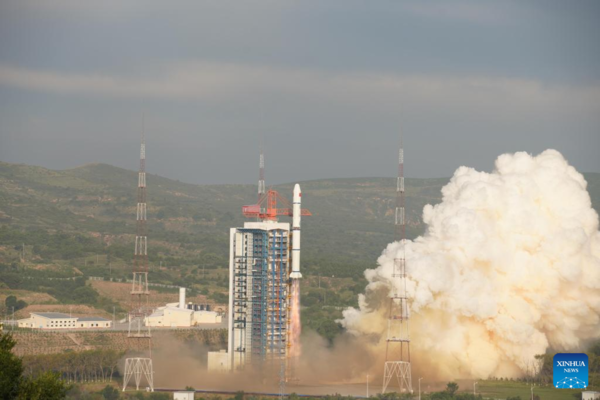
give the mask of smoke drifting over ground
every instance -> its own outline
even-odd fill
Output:
[[[592,209],[584,178],[556,151],[548,150],[535,157],[522,153],[501,155],[496,162],[496,170],[490,174],[463,167],[458,169],[448,185],[443,188],[443,200],[439,205],[424,207],[423,219],[427,226],[427,233],[406,245],[408,292],[412,298],[410,323],[413,376],[426,376],[428,381],[496,376],[518,376],[534,369],[534,356],[545,352],[548,348],[570,351],[580,349],[588,340],[600,338],[600,236],[597,213]],[[302,353],[294,363],[294,381],[288,383],[285,391],[303,393],[332,393],[363,394],[366,374],[370,375],[372,387],[381,384],[393,260],[400,247],[398,243],[390,243],[378,260],[379,267],[365,272],[369,285],[359,299],[359,309],[345,309],[343,322],[350,333],[339,336],[331,346],[314,332],[303,332],[301,339]],[[206,372],[206,347],[193,342],[170,341],[160,345],[154,354],[157,387],[183,387],[187,385],[208,390],[234,390],[278,392],[279,362],[259,368],[248,368],[235,374]]]
[[[579,349],[589,340],[600,337],[600,236],[597,213],[592,209],[584,178],[557,151],[548,150],[535,157],[525,153],[505,154],[497,158],[495,171],[489,174],[461,166],[443,189],[443,201],[437,205],[424,207],[423,216],[427,229],[425,235],[407,243],[406,250],[409,295],[413,300],[411,307],[411,345],[414,366],[442,379],[462,377],[517,376],[532,370],[534,357],[550,348],[568,351]],[[343,323],[357,337],[380,337],[373,350],[382,349],[385,344],[387,294],[391,285],[393,260],[400,247],[398,243],[390,243],[378,260],[379,267],[365,272],[369,285],[359,299],[359,309],[345,309]]]
[[[155,373],[155,386],[159,388],[183,388],[189,385],[197,389],[210,390],[239,391],[237,390],[279,393],[279,379],[281,371],[281,360],[269,360],[264,364],[248,365],[244,369],[233,373],[213,372],[207,371],[207,354],[209,347],[192,340],[184,342],[173,337],[172,340],[164,340],[158,343],[153,354]],[[349,335],[338,338],[332,347],[327,341],[314,332],[308,331],[302,335],[302,353],[294,362],[293,374],[286,386],[286,391],[302,393],[353,393],[353,388],[334,386],[364,380],[366,371],[369,366],[377,364],[363,340]],[[364,389],[361,384],[358,394],[364,394]],[[329,389],[326,385],[333,385]]]

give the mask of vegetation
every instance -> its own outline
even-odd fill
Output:
[[[75,352],[71,351],[62,353],[30,356],[25,356],[22,361],[24,369],[28,376],[41,376],[49,372],[56,373],[63,379],[69,382],[107,382],[119,377],[117,367],[118,362],[125,353],[110,349],[106,350],[90,350]]]
[[[69,388],[67,384],[61,380],[58,374],[50,371],[43,373],[36,377],[28,376],[24,376],[24,368],[21,359],[14,355],[11,351],[16,344],[10,333],[6,333],[0,332],[0,398],[5,399],[44,400],[64,399]]]
[[[123,310],[119,304],[100,294],[85,280],[91,276],[122,281],[130,277],[135,229],[136,173],[104,164],[95,164],[62,171],[0,162],[0,287],[46,293],[62,304],[84,304],[110,312]],[[303,205],[314,214],[303,221],[303,271],[302,300],[304,327],[315,330],[329,340],[342,330],[335,320],[341,317],[341,308],[357,305],[357,294],[365,290],[364,270],[375,266],[377,257],[393,237],[393,212],[396,181],[392,178],[357,178],[353,179],[331,179],[303,182]],[[148,218],[151,282],[186,286],[218,303],[226,303],[229,227],[242,225],[245,220],[241,213],[241,206],[255,201],[255,185],[192,185],[148,174]],[[413,238],[423,232],[421,213],[424,204],[440,202],[441,188],[448,179],[407,179],[407,201],[408,237]],[[600,204],[600,174],[585,174],[590,194],[597,211]],[[274,186],[289,198],[292,184]]]
[[[26,307],[27,307],[27,303],[25,301],[21,300],[17,300],[17,296],[9,295],[5,300],[5,304],[6,310],[11,310],[15,312]]]
[[[47,293],[64,304],[81,304],[93,306],[107,311],[112,312],[114,306],[117,311],[122,311],[120,306],[112,300],[102,297],[93,288],[86,284],[86,277],[69,277],[62,273],[51,272],[42,270],[41,271],[19,267],[17,264],[7,265],[0,263],[0,282],[10,289],[20,289]],[[12,310],[8,304],[16,304],[15,311],[28,306],[24,301],[18,302],[14,296],[8,296],[5,302],[8,311]]]

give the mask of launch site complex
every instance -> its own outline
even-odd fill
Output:
[[[294,184],[291,203],[277,191],[266,187],[264,153],[260,152],[257,203],[241,207],[243,215],[252,221],[245,222],[243,227],[230,228],[229,253],[229,290],[227,314],[227,349],[208,353],[208,370],[223,373],[232,373],[246,369],[277,371],[277,375],[270,380],[278,383],[280,397],[286,395],[286,383],[298,381],[295,370],[301,351],[300,288],[301,274],[301,218],[312,215],[309,210],[301,208],[302,192],[299,184]],[[152,326],[167,326],[169,320],[164,316],[184,314],[189,322],[196,318],[220,322],[220,318],[206,310],[194,312],[194,307],[185,303],[185,288],[180,288],[179,302],[155,309],[149,306],[149,289],[146,187],[146,160],[145,137],[142,133],[136,214],[137,232],[135,241],[130,310],[128,314],[128,336],[134,344],[125,361],[122,391],[133,385],[137,391],[145,387],[150,391],[155,391],[155,375],[152,353]],[[394,262],[393,278],[399,282],[390,293],[388,323],[386,337],[385,363],[382,367],[383,377],[382,392],[391,391],[412,393],[409,324],[409,301],[406,290],[406,268],[404,245],[406,239],[405,212],[404,153],[400,142],[394,218],[396,239],[403,246]],[[291,217],[291,223],[278,221],[280,217]]]

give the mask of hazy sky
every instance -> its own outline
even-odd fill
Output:
[[[460,164],[490,171],[497,154],[521,150],[536,153],[548,148],[560,150],[579,171],[600,173],[600,1],[423,1],[407,2],[387,0],[209,1],[16,1],[0,2],[0,160],[64,169],[92,162],[103,162],[136,170],[142,117],[145,113],[149,172],[194,183],[250,183],[256,181],[260,137],[265,138],[267,183],[334,177],[394,176],[399,130],[405,135],[407,177],[448,177]]]

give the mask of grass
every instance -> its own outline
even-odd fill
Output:
[[[501,399],[505,399],[510,396],[520,396],[522,400],[527,400],[531,398],[531,386],[525,383],[506,381],[491,381],[480,381],[477,387],[477,392],[482,394],[485,398]],[[546,386],[534,386],[533,393],[538,396],[543,400],[575,400],[574,394],[582,393],[582,389],[557,389],[550,385]]]

